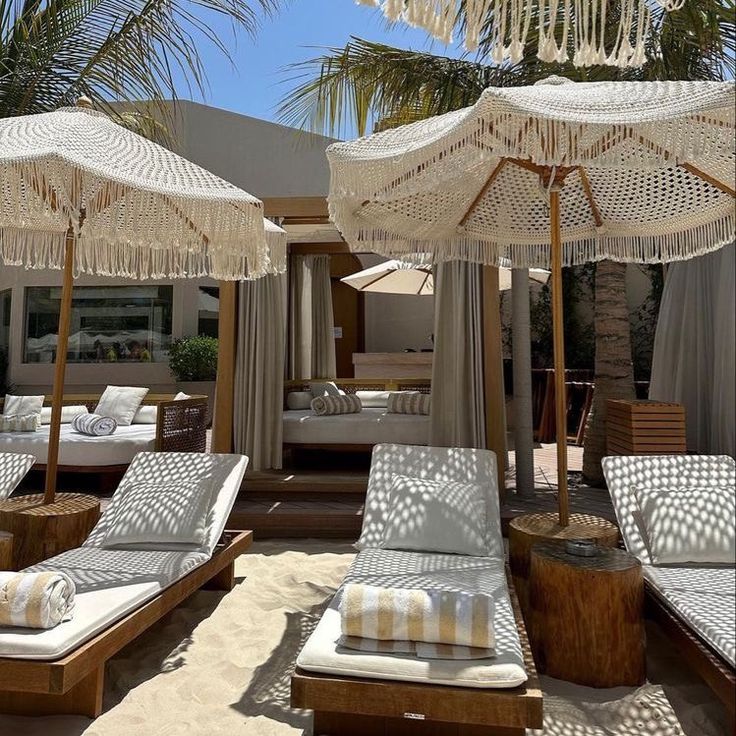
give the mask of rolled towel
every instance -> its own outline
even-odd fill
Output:
[[[48,629],[54,627],[63,621],[71,619],[73,615],[75,592],[75,584],[67,575],[57,572],[38,572],[34,573],[12,572],[0,572],[0,626],[21,627],[40,629]]]
[[[312,410],[317,416],[357,413],[361,412],[362,408],[362,402],[356,395],[351,394],[333,396],[327,395],[314,398],[311,402]]]
[[[339,607],[343,635],[370,639],[438,643],[464,646],[488,650],[495,647],[493,619],[494,605],[489,595],[448,591],[428,591],[409,589],[383,588],[359,584],[346,584],[343,589]]]
[[[72,429],[76,432],[91,436],[105,436],[112,435],[118,426],[115,418],[102,416],[91,413],[89,414],[80,414],[74,417],[71,423]]]

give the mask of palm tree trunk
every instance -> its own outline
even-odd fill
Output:
[[[595,278],[595,389],[591,411],[585,428],[583,463],[583,475],[586,482],[593,485],[603,485],[601,461],[606,452],[606,403],[608,399],[634,399],[635,395],[628,306],[626,299],[626,265],[606,260],[597,263]]]

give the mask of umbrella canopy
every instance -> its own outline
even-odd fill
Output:
[[[220,279],[248,279],[276,267],[270,262],[261,201],[175,153],[113,122],[109,117],[84,105],[47,113],[0,120],[0,254],[5,263],[33,268],[62,268],[68,231],[75,235],[75,272],[141,278],[199,277],[207,275]],[[275,230],[270,242],[278,249],[280,234]]]
[[[685,259],[717,249],[734,238],[734,84],[729,82],[611,82],[575,84],[556,77],[530,87],[487,89],[472,107],[350,142],[333,144],[327,151],[331,169],[330,214],[346,241],[357,251],[369,250],[411,261],[411,254],[428,254],[435,260],[467,260],[492,265],[503,263],[526,267],[551,266],[560,524],[568,524],[566,420],[561,266],[599,260],[658,262]]]
[[[360,291],[374,293],[417,295],[434,295],[434,280],[431,266],[414,265],[396,260],[390,260],[340,279],[345,283]],[[512,285],[511,269],[501,268],[499,275],[499,290],[503,291],[510,290]],[[549,279],[549,271],[541,269],[529,269],[529,279],[543,284]]]

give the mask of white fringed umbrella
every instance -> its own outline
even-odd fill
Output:
[[[434,295],[434,290],[433,270],[431,265],[416,265],[396,260],[389,260],[342,278],[341,281],[361,292],[393,294],[418,295]],[[512,273],[510,268],[500,268],[499,273],[499,291],[506,291],[512,288]],[[529,279],[543,284],[549,279],[549,271],[542,269],[529,269]]]
[[[354,141],[334,144],[327,150],[331,168],[330,214],[346,241],[357,251],[370,250],[389,257],[411,260],[413,254],[428,253],[436,260],[464,259],[490,265],[508,263],[517,267],[551,267],[557,409],[558,475],[561,526],[568,522],[565,398],[561,266],[606,259],[649,263],[685,259],[719,248],[734,239],[734,84],[711,82],[609,82],[576,84],[554,78],[532,87],[488,89],[472,107]]]
[[[62,400],[74,273],[84,273],[142,279],[209,276],[222,280],[247,279],[286,269],[286,232],[264,219],[261,201],[173,152],[114,123],[110,118],[91,109],[91,103],[83,97],[78,106],[47,113],[0,120],[0,256],[5,264],[37,268],[64,268],[64,275],[58,335],[46,484],[46,502],[54,501]]]

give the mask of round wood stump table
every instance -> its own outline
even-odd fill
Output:
[[[590,541],[605,547],[616,547],[619,539],[619,531],[616,525],[603,518],[585,514],[571,513],[568,526],[560,526],[557,513],[536,513],[520,515],[511,520],[509,527],[509,563],[515,587],[526,623],[530,626],[527,614],[528,608],[528,582],[530,566],[530,551],[534,544],[555,540],[581,540]]]
[[[603,688],[641,685],[644,681],[646,672],[645,653],[645,634],[643,614],[644,586],[640,562],[626,551],[594,546],[595,556],[579,556],[568,552],[563,541],[537,544],[532,550],[529,584],[531,628],[530,641],[538,669],[549,676],[587,686]]]
[[[12,570],[12,565],[13,535],[7,532],[0,531],[0,570]]]
[[[0,503],[0,529],[13,535],[12,569],[19,570],[49,558],[64,551],[80,546],[85,540],[100,517],[100,500],[94,496],[72,493],[56,494],[55,503],[43,505],[43,494],[37,494],[13,497]]]

